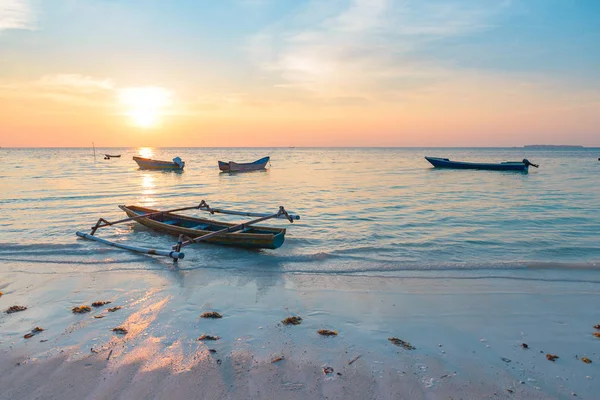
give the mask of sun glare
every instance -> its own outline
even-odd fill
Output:
[[[164,114],[164,110],[172,103],[172,93],[164,88],[156,87],[136,87],[132,88],[127,88],[119,90],[119,102],[126,110],[126,115],[128,115],[132,123],[137,126],[143,128],[151,128],[157,126]]]

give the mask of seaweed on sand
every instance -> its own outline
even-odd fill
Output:
[[[338,332],[337,331],[333,331],[325,329],[320,329],[322,330],[318,330],[318,334],[322,335],[323,336],[337,336],[338,334]]]
[[[398,338],[394,337],[389,337],[388,340],[397,346],[402,347],[407,350],[412,350],[416,349],[415,347],[410,344],[410,343]]]
[[[85,305],[81,306],[77,306],[71,309],[73,313],[81,314],[86,313],[91,311],[91,309],[89,306]]]
[[[28,307],[24,306],[15,305],[10,307],[6,310],[5,309],[5,313],[9,314],[22,311],[27,310],[27,308]]]
[[[555,360],[559,358],[559,356],[552,354],[548,353],[547,355],[546,353],[546,358],[550,361],[555,362]]]
[[[220,337],[218,336],[214,336],[203,334],[197,339],[201,341],[206,340],[210,340],[215,341],[220,339]]]
[[[292,316],[284,319],[282,322],[285,325],[298,325],[301,323],[302,319],[301,317],[297,316]]]
[[[114,312],[121,309],[123,307],[119,306],[114,306],[116,307],[108,308],[107,311],[110,312]]]
[[[222,315],[220,313],[213,311],[211,312],[206,312],[201,315],[201,318],[206,318],[217,319],[222,318]]]
[[[97,301],[92,303],[92,307],[101,307],[107,304],[109,304],[112,302],[110,301]]]
[[[112,331],[118,334],[127,334],[128,332],[128,330],[126,328],[122,327],[115,327],[117,328],[113,328]]]
[[[24,335],[24,338],[27,339],[28,339],[34,336],[43,331],[44,331],[44,329],[40,327],[35,327],[31,332]]]

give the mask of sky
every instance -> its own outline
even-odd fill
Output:
[[[267,147],[272,146],[517,146],[529,144],[573,144],[600,147],[600,0],[125,0],[0,0],[0,147],[56,147],[129,146]]]

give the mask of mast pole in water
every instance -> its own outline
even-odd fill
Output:
[[[96,158],[95,145],[93,141],[93,146],[94,160],[96,160]]]

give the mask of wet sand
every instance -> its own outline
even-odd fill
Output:
[[[27,305],[27,311],[0,315],[0,399],[58,399],[169,398],[244,399],[248,398],[409,399],[528,399],[595,398],[599,390],[600,339],[593,337],[593,325],[599,323],[600,286],[593,271],[573,271],[567,279],[547,271],[515,271],[509,276],[478,272],[413,273],[391,277],[261,273],[207,269],[142,272],[130,271],[39,273],[24,268],[4,275],[0,283],[2,311],[14,304]],[[112,303],[80,315],[71,313],[71,307],[107,300]],[[387,341],[393,336],[407,341],[417,348],[408,351]],[[280,321],[293,314],[304,318],[298,326],[283,326]],[[29,340],[22,337],[37,325],[46,329]],[[222,319],[199,318],[207,310],[222,313]],[[339,335],[325,338],[316,333],[320,329],[336,330]],[[220,335],[219,341],[198,341],[201,334]],[[120,336],[111,330],[123,326],[129,333]],[[560,356],[554,363],[546,359],[547,352]],[[588,365],[580,360],[584,355],[594,361]],[[326,365],[334,369],[329,375],[322,372]],[[112,313],[106,309],[115,306],[124,307]]]

